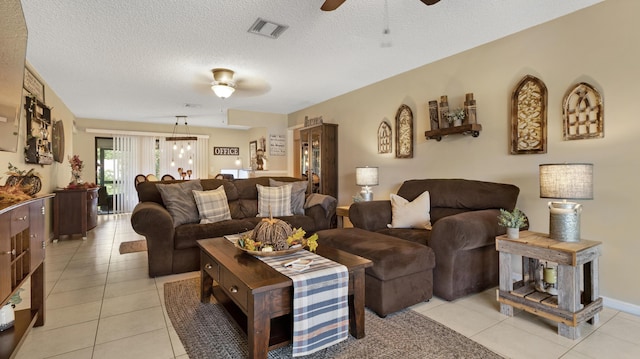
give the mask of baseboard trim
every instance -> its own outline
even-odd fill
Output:
[[[640,317],[640,306],[630,303],[607,297],[603,297],[603,304],[605,307],[635,315]]]

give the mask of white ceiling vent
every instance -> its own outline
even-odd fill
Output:
[[[249,29],[248,32],[261,35],[275,39],[279,37],[289,26],[282,25],[260,18],[259,17]]]

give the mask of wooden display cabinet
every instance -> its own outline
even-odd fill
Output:
[[[311,126],[300,129],[300,153],[296,151],[297,159],[296,163],[300,166],[300,175],[308,180],[309,184],[309,193],[317,193],[329,195],[337,198],[338,190],[338,162],[337,164],[338,139],[337,124],[332,124],[324,123],[317,125]]]

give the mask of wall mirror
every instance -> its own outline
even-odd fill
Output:
[[[20,0],[1,0],[0,5],[0,151],[16,152],[17,150],[21,108],[23,83],[27,42],[27,28]]]

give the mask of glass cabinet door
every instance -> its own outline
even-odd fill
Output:
[[[312,193],[320,193],[320,183],[322,179],[321,152],[321,131],[311,131],[311,136],[310,140],[311,148],[311,165],[310,163],[311,177]]]

